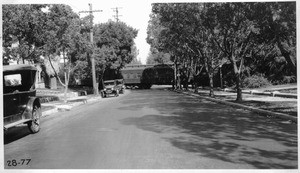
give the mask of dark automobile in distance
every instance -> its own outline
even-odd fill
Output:
[[[104,98],[110,95],[114,95],[115,97],[119,96],[119,86],[118,88],[116,80],[106,80],[105,82],[104,80],[100,90],[101,96]]]
[[[120,94],[124,94],[125,92],[125,86],[124,79],[116,79],[117,88],[118,88]]]
[[[37,70],[34,66],[28,65],[7,65],[3,67],[3,101],[4,117],[3,115],[4,121],[4,130],[6,130],[17,125],[21,124],[26,123],[32,133],[37,133],[40,129],[40,118],[42,114],[40,100],[36,97],[36,93],[35,84]]]

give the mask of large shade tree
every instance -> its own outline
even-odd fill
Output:
[[[48,5],[30,5],[24,4],[20,5],[10,4],[2,5],[3,43],[3,47],[4,51],[3,53],[4,61],[14,60],[24,62],[25,60],[33,62],[37,61],[44,44],[43,33],[46,19],[46,15],[42,10]]]
[[[204,66],[205,67],[210,80],[210,86],[211,90],[210,95],[213,96],[213,74],[216,66],[221,58],[218,48],[211,40],[212,36],[209,29],[205,24],[205,18],[202,18],[204,11],[204,5],[199,3],[177,3],[173,4],[154,4],[152,8],[153,12],[148,28],[148,43],[154,48],[170,52],[173,57],[175,67],[179,67],[179,70],[174,71],[181,72],[180,75],[186,84],[191,75],[196,79],[200,73]],[[177,73],[176,76],[180,76]]]
[[[21,59],[33,62],[39,61],[44,63],[46,68],[45,72],[50,76],[55,76],[65,88],[65,93],[67,92],[70,75],[72,71],[76,68],[77,60],[85,54],[89,49],[89,45],[84,36],[84,29],[82,26],[82,22],[77,14],[73,12],[70,6],[59,4],[31,5],[3,5],[4,14],[3,12],[4,28],[4,42],[5,56],[9,58],[16,58],[21,57]],[[64,75],[64,83],[59,76],[58,62],[60,61],[60,56],[62,56],[65,62],[63,67]],[[17,44],[15,48],[10,45]],[[44,56],[44,61],[39,57]],[[17,57],[13,57],[14,53],[16,53]]]
[[[135,46],[134,39],[136,38],[138,31],[135,29],[122,22],[118,22],[108,21],[110,22],[95,25],[94,30],[94,40],[95,44],[93,56],[95,57],[96,67],[96,71],[97,75],[100,80],[103,78],[105,71],[111,71],[116,74],[120,74],[120,69],[131,62],[134,58],[136,54],[135,53],[134,44]],[[112,73],[108,75],[113,75]]]
[[[263,44],[262,49],[263,54],[258,55],[259,59],[257,66],[261,67],[261,64],[265,64],[265,68],[259,68],[266,70],[262,72],[267,74],[271,80],[277,83],[278,80],[284,82],[285,78],[290,77],[295,79],[291,81],[296,82],[297,69],[296,46],[296,2],[280,2],[268,3],[256,3],[254,6],[254,15],[253,17],[257,19],[257,23],[260,30],[260,34],[256,41]]]
[[[206,4],[205,7],[206,12],[204,16],[206,25],[209,28],[213,38],[213,42],[217,45],[224,55],[230,61],[233,66],[233,70],[235,75],[237,95],[236,101],[242,101],[242,86],[241,75],[243,71],[244,66],[244,62],[246,58],[251,58],[251,54],[256,46],[256,42],[254,42],[257,34],[259,34],[259,29],[257,26],[257,21],[250,18],[253,13],[251,3],[218,3],[216,4]]]
[[[247,3],[184,3],[152,4],[152,12],[148,26],[148,35],[147,40],[151,47],[172,54],[171,59],[175,64],[179,64],[180,71],[190,71],[195,74],[195,70],[200,69],[204,66],[209,76],[211,89],[213,87],[212,80],[215,70],[224,63],[230,62],[232,66],[232,70],[235,77],[235,85],[237,92],[237,101],[242,101],[242,81],[244,73],[252,74],[255,72],[273,73],[269,70],[265,71],[260,70],[264,64],[270,65],[275,62],[285,62],[286,71],[280,71],[289,75],[295,74],[296,69],[295,42],[295,2],[271,2],[259,3],[261,2]],[[185,70],[186,66],[189,66],[190,70]]]

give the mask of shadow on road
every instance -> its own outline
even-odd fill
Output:
[[[233,108],[207,101],[161,91],[153,92],[148,91],[144,92],[138,91],[129,96],[132,98],[122,103],[126,106],[119,108],[123,110],[149,109],[154,109],[160,113],[154,114],[148,114],[122,119],[121,123],[135,126],[140,129],[160,134],[164,140],[170,142],[173,146],[188,152],[196,153],[201,157],[206,157],[232,163],[249,164],[257,168],[264,169],[268,168],[277,169],[294,169],[298,167],[297,164],[297,125],[293,124],[286,124],[270,119],[265,118],[253,113],[239,109]]]
[[[19,125],[21,126],[17,126],[7,130],[4,134],[4,144],[8,144],[15,141],[27,136],[31,134],[31,133],[28,128],[27,125]]]

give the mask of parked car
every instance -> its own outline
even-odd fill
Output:
[[[21,124],[26,123],[32,133],[37,133],[40,129],[40,118],[42,114],[40,100],[36,96],[35,82],[36,78],[37,69],[30,65],[10,65],[6,66],[3,66],[3,92],[4,126],[4,130],[6,130],[17,125]]]
[[[108,81],[103,81],[103,86],[101,90],[100,91],[102,97],[104,98],[110,95],[114,95],[115,97],[119,96],[119,88],[116,83],[116,80],[106,80]]]
[[[116,79],[117,86],[120,94],[124,94],[125,92],[125,87],[126,89],[124,82],[124,80],[122,79]]]

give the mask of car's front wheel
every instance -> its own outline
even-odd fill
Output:
[[[28,127],[32,133],[37,133],[40,129],[40,122],[41,112],[41,108],[36,105],[35,105],[32,112],[32,120],[28,123]]]

